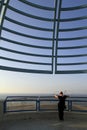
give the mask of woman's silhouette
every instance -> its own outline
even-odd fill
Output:
[[[64,120],[64,109],[66,108],[65,103],[65,99],[70,96],[65,95],[64,96],[62,91],[58,94],[60,95],[55,95],[55,98],[59,99],[58,106],[58,112],[59,118],[60,120]]]

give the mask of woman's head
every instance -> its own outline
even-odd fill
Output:
[[[62,96],[63,94],[62,90],[59,94]]]

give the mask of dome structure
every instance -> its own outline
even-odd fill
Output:
[[[70,74],[83,73],[87,73],[87,1],[85,0],[75,0],[75,2],[72,0],[37,0],[1,0],[0,3],[0,58],[1,56],[0,61],[1,62],[0,69],[3,70],[31,73],[38,73],[53,74],[51,73],[60,74]]]

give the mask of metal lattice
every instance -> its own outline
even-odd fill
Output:
[[[70,3],[73,0],[47,0],[41,4],[37,2],[39,1],[33,0],[1,0],[0,3],[0,63],[1,61],[0,69],[3,70],[16,71],[20,72],[33,73],[42,73],[53,74],[51,73],[60,74],[68,74],[83,73],[87,73],[87,1],[83,0],[74,4]],[[43,4],[49,2],[51,3],[47,5]]]

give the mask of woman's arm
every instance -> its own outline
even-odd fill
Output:
[[[54,95],[54,97],[58,99],[58,95]]]

